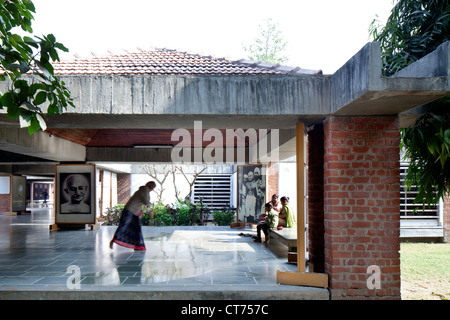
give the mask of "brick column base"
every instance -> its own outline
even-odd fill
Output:
[[[329,283],[333,299],[400,299],[400,206],[399,122],[396,116],[381,116],[371,117],[331,116],[324,121],[324,214],[325,236],[325,271],[329,276]]]

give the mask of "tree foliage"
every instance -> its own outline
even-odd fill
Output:
[[[405,179],[406,186],[410,189],[413,185],[418,187],[418,193],[416,197],[416,202],[432,204],[436,204],[440,198],[449,192],[450,180],[450,113],[447,111],[450,106],[450,95],[429,105],[430,111],[421,116],[412,127],[406,128],[401,130],[401,139],[405,152],[405,158],[410,159],[410,162]]]
[[[384,27],[375,20],[373,21],[370,28],[370,32],[374,40],[380,42],[382,51],[383,72],[387,77],[394,74],[399,70],[423,57],[427,54],[433,51],[441,44],[450,39],[450,6],[448,0],[398,0],[394,6],[388,19]]]
[[[434,50],[442,43],[450,40],[450,6],[448,0],[398,0],[394,6],[385,26],[376,25],[376,21],[372,22],[370,32],[374,40],[380,42],[382,52],[383,74],[389,77],[406,66],[418,60]],[[401,129],[401,144],[405,151],[405,156],[410,162],[405,180],[408,189],[416,185],[419,191],[414,202],[421,202],[431,204],[437,203],[441,197],[449,191],[450,181],[450,95],[424,106],[427,112],[417,119],[414,125],[407,128]]]
[[[264,21],[264,25],[259,25],[259,29],[260,33],[259,37],[255,39],[253,43],[248,46],[244,46],[244,50],[248,53],[248,59],[255,61],[261,61],[271,63],[286,63],[289,59],[281,54],[285,50],[287,43],[283,38],[281,31],[279,28],[279,24],[274,22],[269,18]]]
[[[0,109],[6,109],[8,118],[13,119],[19,119],[20,127],[27,127],[30,134],[40,129],[45,130],[46,126],[44,115],[44,105],[48,106],[46,113],[50,115],[61,113],[69,106],[74,107],[69,90],[65,87],[65,83],[54,76],[54,72],[51,62],[59,61],[58,50],[69,51],[64,45],[58,42],[52,34],[40,37],[32,35],[32,22],[34,18],[35,8],[31,0],[0,0],[0,81],[7,81],[7,90],[0,93]],[[19,28],[27,35],[22,36],[17,33]],[[35,75],[29,77],[25,75]]]

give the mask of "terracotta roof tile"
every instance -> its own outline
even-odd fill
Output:
[[[141,50],[134,52],[126,52],[118,54],[112,54],[95,56],[87,58],[75,58],[71,60],[63,60],[53,64],[54,70],[56,75],[107,74],[212,74],[216,75],[271,74],[321,74],[321,70],[309,70],[261,62],[257,62],[243,59],[235,61],[231,61],[223,58],[214,58],[210,56],[204,56],[166,49],[155,49],[153,50]]]

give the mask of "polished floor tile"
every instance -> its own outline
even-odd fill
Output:
[[[167,288],[173,290],[189,290],[193,288],[208,288],[219,291],[230,287],[251,291],[263,287],[269,290],[285,290],[287,286],[294,290],[300,287],[279,285],[276,280],[276,270],[296,271],[296,265],[287,263],[287,248],[276,240],[267,246],[253,242],[252,238],[241,236],[241,232],[255,234],[255,230],[212,226],[174,227],[142,227],[147,250],[143,253],[115,245],[111,251],[109,243],[117,227],[103,226],[97,229],[61,230],[50,231],[49,226],[54,223],[53,209],[33,209],[30,214],[15,216],[0,216],[0,292],[27,290],[72,290],[75,283],[77,289],[102,290],[118,290],[134,288],[150,290]]]

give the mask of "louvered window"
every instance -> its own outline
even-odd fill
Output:
[[[199,202],[201,197],[204,204],[206,204],[209,208],[214,209],[222,208],[230,206],[231,198],[231,175],[209,174],[201,174],[196,180],[194,186],[194,201]]]
[[[428,218],[435,218],[439,217],[439,210],[438,205],[430,206],[426,205],[424,208],[423,203],[414,203],[415,198],[418,192],[416,187],[413,186],[410,190],[407,191],[404,182],[407,170],[409,163],[401,163],[400,170],[400,180],[401,184],[400,195],[400,214],[402,218],[421,218],[419,219]]]

